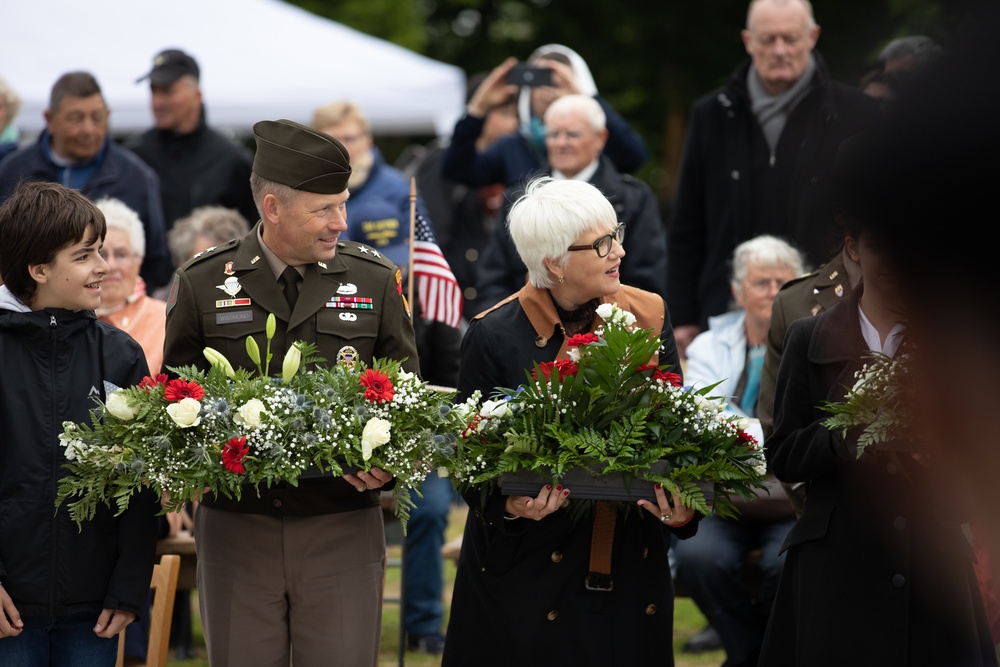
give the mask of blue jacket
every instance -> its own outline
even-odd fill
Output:
[[[130,151],[107,139],[98,156],[92,173],[80,191],[92,201],[105,197],[116,197],[137,212],[144,225],[146,251],[140,273],[150,291],[167,283],[172,271],[166,239],[158,178],[153,170]],[[50,134],[45,130],[37,143],[21,149],[10,155],[0,163],[0,204],[7,200],[20,180],[56,182],[65,185],[69,185],[74,167],[61,167],[52,160],[49,150]]]
[[[410,185],[402,172],[386,163],[377,148],[372,148],[374,160],[368,177],[360,187],[350,189],[350,195],[347,205],[347,217],[348,227],[345,238],[361,242],[374,247],[399,267],[408,263],[408,247],[410,211]],[[431,224],[422,202],[418,198],[416,210]]]

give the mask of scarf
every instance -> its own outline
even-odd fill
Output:
[[[775,149],[789,115],[809,91],[816,66],[814,57],[810,54],[806,68],[801,77],[783,93],[776,96],[769,95],[765,90],[755,67],[751,66],[748,71],[747,82],[752,111],[756,117],[771,151]]]

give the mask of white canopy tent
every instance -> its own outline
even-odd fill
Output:
[[[315,108],[344,98],[358,104],[377,134],[449,134],[464,108],[465,76],[460,68],[441,63],[315,15],[280,0],[172,0],[166,3],[137,0],[90,0],[81,3],[62,0],[33,0],[8,3],[4,10],[4,37],[0,41],[0,76],[23,99],[15,124],[26,134],[38,133],[44,126],[43,114],[53,82],[66,71],[87,70],[96,77],[112,112],[110,124],[114,134],[130,134],[152,127],[148,82],[135,82],[151,68],[154,55],[165,48],[180,48],[195,57],[201,69],[201,85],[210,126],[245,135],[257,120],[285,118],[308,124]]]

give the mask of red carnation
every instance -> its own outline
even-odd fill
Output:
[[[660,380],[674,386],[681,386],[682,382],[681,376],[679,374],[667,371],[655,370],[653,376],[654,380]]]
[[[579,369],[578,364],[571,359],[562,359],[555,362],[554,366],[558,372],[558,376],[560,380],[570,376],[575,376]]]
[[[551,376],[553,370],[554,364],[553,362],[541,362],[537,364],[537,368],[532,370],[532,377],[537,380],[538,378],[538,372],[540,370],[545,380],[548,380]]]
[[[366,400],[380,403],[390,401],[394,398],[394,388],[389,378],[385,373],[371,369],[366,369],[359,378],[360,384],[366,388],[364,393]]]
[[[655,364],[642,364],[636,368],[637,372],[644,372],[650,370],[656,370],[659,368]]]
[[[756,449],[758,443],[755,437],[746,431],[741,429],[737,435],[738,441],[745,444],[748,448],[752,449]]]
[[[566,343],[567,347],[578,347],[599,341],[598,336],[592,333],[575,334],[569,338]]]
[[[547,382],[550,378],[554,370],[557,374],[557,378],[561,380],[567,377],[576,375],[579,369],[578,365],[570,359],[562,359],[555,362],[542,362],[538,364],[538,368]],[[537,371],[532,370],[533,378],[537,379]]]
[[[227,470],[235,474],[245,474],[245,469],[243,465],[243,460],[247,456],[249,448],[246,444],[246,436],[234,436],[225,444],[222,453],[222,463]]]
[[[164,398],[171,402],[176,402],[186,398],[191,398],[197,400],[201,400],[205,394],[204,390],[197,382],[180,379],[176,379],[167,382],[164,391]]]
[[[138,386],[144,389],[147,394],[153,389],[158,386],[167,384],[168,375],[160,373],[152,377],[147,375],[141,381]]]

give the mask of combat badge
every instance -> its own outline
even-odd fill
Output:
[[[358,358],[358,352],[353,346],[344,346],[337,352],[337,362],[352,370]]]

